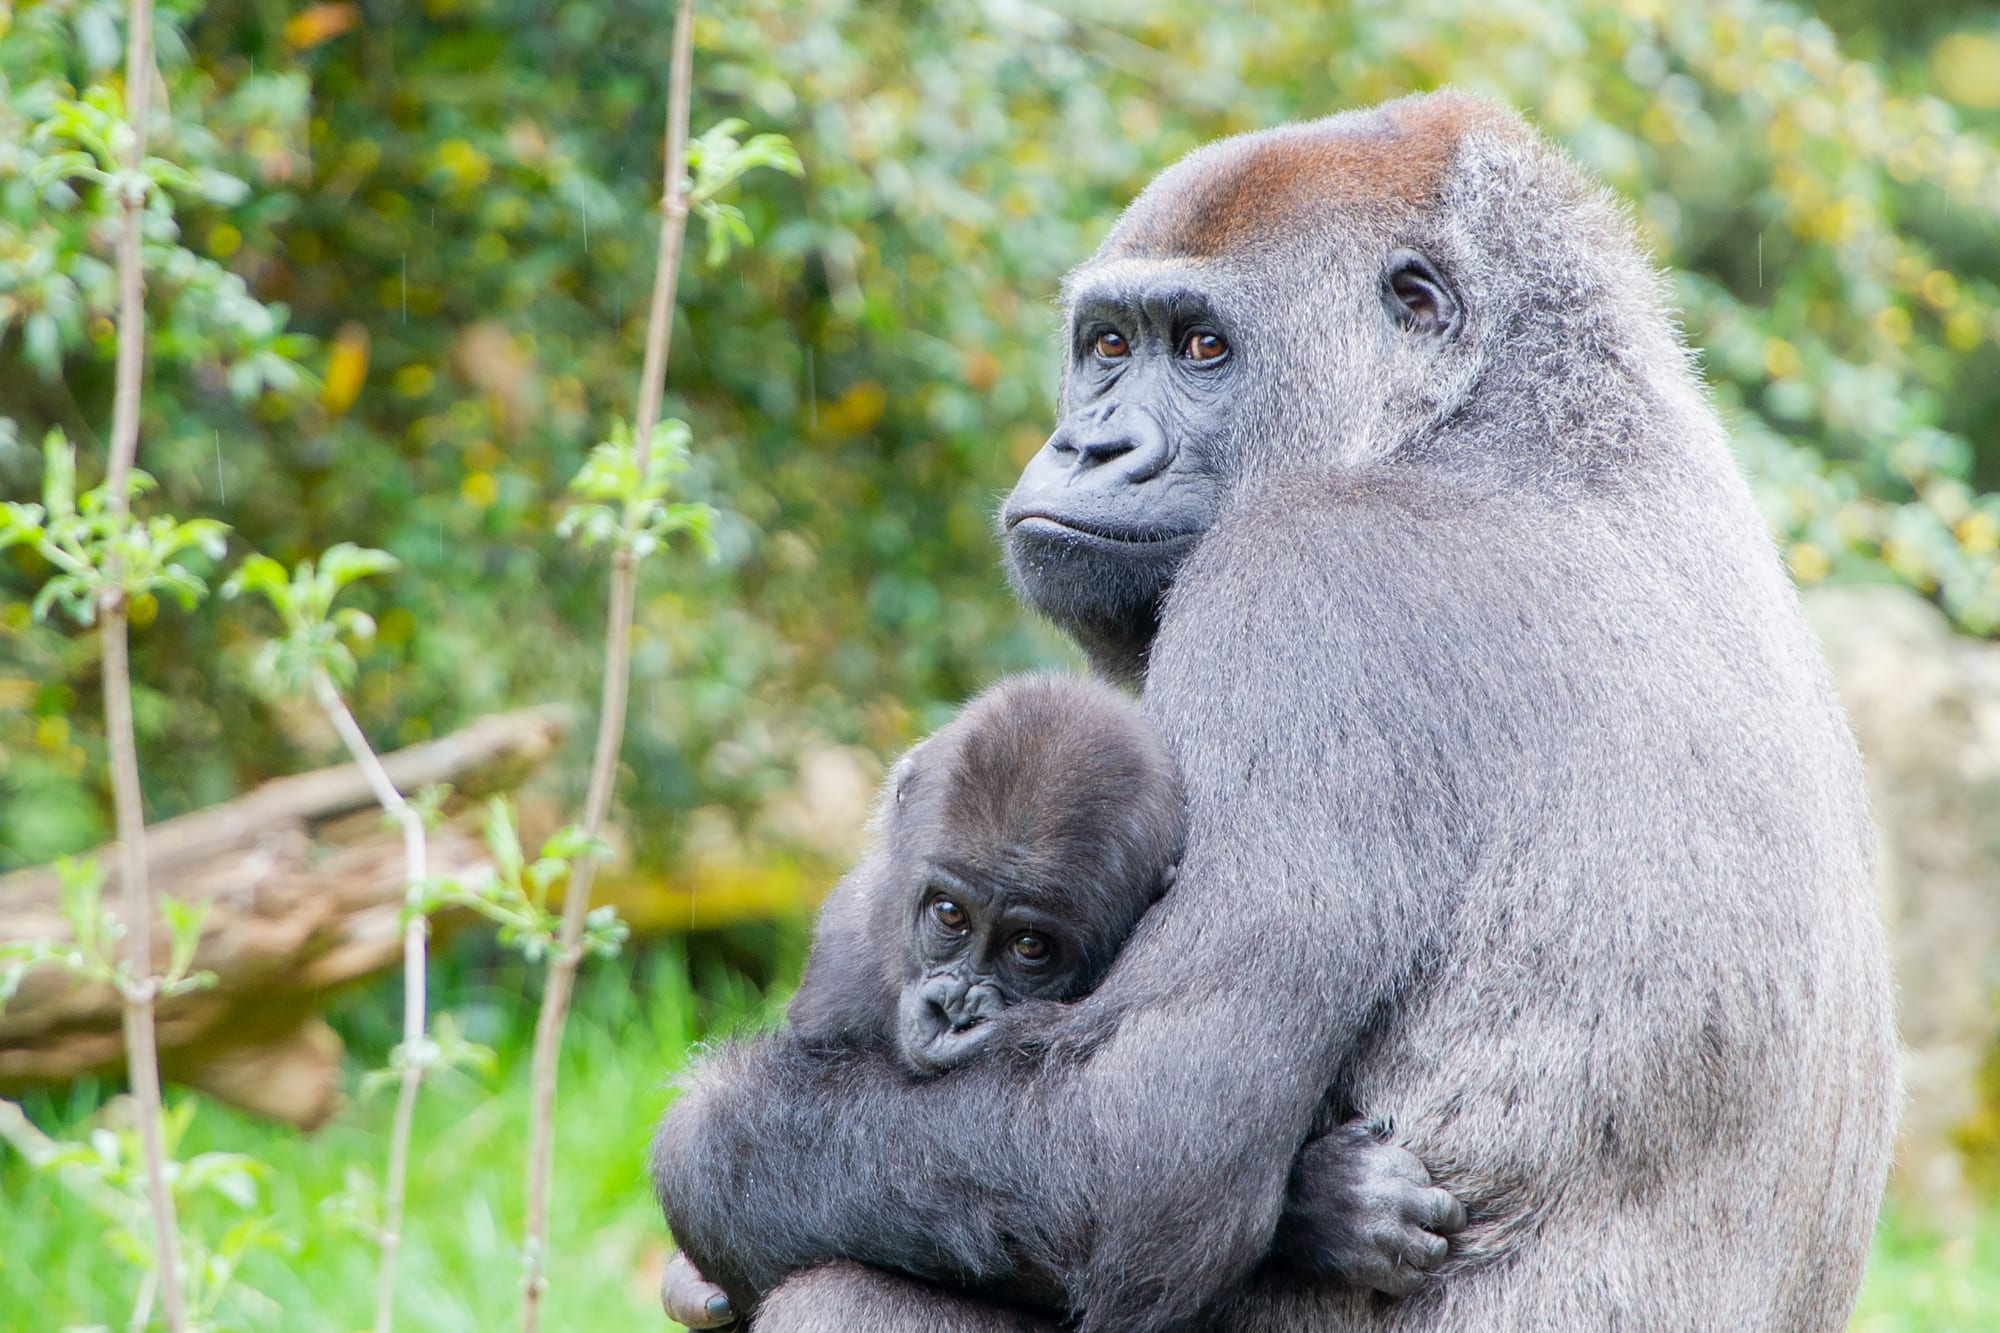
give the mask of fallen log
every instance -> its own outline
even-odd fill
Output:
[[[271,781],[237,799],[152,826],[147,835],[148,880],[157,892],[209,907],[194,965],[215,974],[215,985],[162,1002],[157,1019],[163,1075],[251,1112],[311,1129],[339,1106],[341,1042],[318,1014],[326,991],[393,966],[400,959],[404,868],[400,835],[379,819],[361,771],[349,764]],[[447,782],[457,793],[430,841],[429,863],[435,875],[468,875],[487,866],[474,798],[515,788],[554,753],[569,725],[567,709],[544,707],[485,718],[454,734],[387,755],[384,764],[402,792]],[[123,1063],[119,999],[112,987],[78,982],[57,967],[34,970],[0,1014],[0,1093],[117,1070]],[[0,877],[0,938],[62,941],[71,935],[59,909],[60,880],[45,866]],[[106,902],[117,901],[115,845],[92,853],[108,873]],[[152,941],[156,969],[166,966],[168,937],[163,926]]]

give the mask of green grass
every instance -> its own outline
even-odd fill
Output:
[[[675,947],[589,973],[570,1027],[562,1073],[547,1327],[554,1331],[664,1328],[653,1283],[667,1244],[642,1173],[648,1135],[667,1098],[667,1081],[697,1040],[773,1016],[761,955],[797,961],[796,939],[712,943],[690,963]],[[439,966],[439,999],[501,1057],[492,1079],[448,1076],[427,1086],[418,1118],[399,1306],[400,1327],[430,1333],[509,1328],[517,1321],[523,1152],[527,1137],[527,1048],[533,986],[525,969],[460,953]],[[227,1327],[331,1333],[367,1328],[372,1318],[376,1250],[367,1239],[332,1222],[323,1211],[356,1169],[379,1180],[392,1092],[357,1102],[319,1135],[303,1136],[203,1102],[182,1153],[222,1150],[250,1153],[273,1168],[257,1207],[287,1244],[246,1261],[242,1282],[253,1291],[225,1311]],[[0,1333],[97,1325],[122,1327],[131,1307],[134,1272],[104,1249],[104,1223],[86,1204],[10,1156],[0,1159]],[[1886,1217],[1854,1326],[1870,1333],[1968,1333],[2000,1329],[2000,1208],[1969,1236],[1945,1240],[1902,1213]],[[393,994],[382,990],[346,998],[335,1011],[360,1067],[379,1062],[392,1038]],[[29,1100],[29,1113],[51,1134],[81,1136],[100,1107],[101,1091],[87,1086],[60,1097]],[[215,1234],[232,1219],[218,1212],[196,1213],[186,1223]]]
[[[1906,1212],[1892,1207],[1884,1215],[1852,1328],[1853,1333],[1992,1333],[2000,1328],[2000,1205],[1995,1205],[1964,1234],[1948,1237]]]
[[[762,991],[744,973],[715,958],[697,959],[698,991],[678,949],[664,949],[638,961],[629,971],[592,964],[569,1027],[561,1071],[547,1329],[663,1329],[654,1281],[667,1241],[643,1173],[650,1130],[667,1100],[668,1081],[699,1037],[757,1021],[773,1012]],[[452,986],[468,969],[446,963],[439,992],[475,1038],[493,1044],[501,1060],[492,1079],[447,1074],[426,1085],[416,1124],[399,1290],[399,1327],[426,1333],[507,1328],[518,1321],[523,1168],[528,1132],[529,979],[523,969],[506,966],[476,986]],[[367,1238],[332,1221],[323,1211],[356,1169],[379,1181],[394,1093],[389,1089],[351,1106],[326,1129],[307,1137],[203,1101],[180,1155],[219,1150],[251,1154],[272,1168],[258,1206],[286,1244],[252,1254],[243,1267],[244,1293],[225,1310],[224,1326],[316,1333],[346,1333],[372,1324],[377,1250]],[[137,1275],[106,1249],[103,1219],[50,1175],[30,1173],[12,1154],[0,1158],[0,1331],[24,1333],[92,1325],[125,1326]],[[335,1016],[360,1058],[379,1063],[392,1037],[385,1025],[394,1005],[379,992],[349,1000]],[[29,1114],[52,1135],[81,1137],[99,1108],[100,1091],[86,1086],[61,1098],[29,1099]],[[214,1238],[235,1218],[212,1207],[183,1220]]]

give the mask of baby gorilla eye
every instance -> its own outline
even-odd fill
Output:
[[[962,907],[948,899],[940,898],[933,901],[930,908],[931,914],[938,924],[947,930],[955,932],[963,930],[967,923],[967,915]]]
[[[1212,364],[1219,361],[1227,354],[1228,346],[1220,335],[1207,331],[1196,331],[1188,335],[1182,344],[1181,353],[1183,357],[1198,364]]]
[[[1123,335],[1113,330],[1108,330],[1099,334],[1093,343],[1093,349],[1099,357],[1109,360],[1123,359],[1130,354],[1129,344]]]
[[[1011,940],[1009,947],[1014,956],[1023,963],[1038,965],[1047,961],[1052,951],[1049,942],[1042,936],[1031,933],[1024,933]]]

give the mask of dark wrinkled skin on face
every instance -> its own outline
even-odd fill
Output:
[[[1242,356],[1230,342],[1221,312],[1180,274],[1153,279],[1087,280],[1074,299],[1062,419],[1049,440],[1029,463],[1001,512],[1009,575],[1022,597],[1083,644],[1097,668],[1115,680],[1137,681],[1142,674],[1144,652],[1157,629],[1159,606],[1180,563],[1215,519],[1226,490],[1223,455],[1240,389]],[[1201,339],[1217,338],[1220,355],[1196,355],[1211,350]]]

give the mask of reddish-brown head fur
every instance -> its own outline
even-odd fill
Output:
[[[1448,182],[1463,136],[1476,130],[1527,137],[1532,133],[1513,115],[1489,103],[1460,94],[1440,93],[1402,99],[1380,107],[1221,141],[1169,171],[1133,205],[1108,240],[1101,257],[1137,256],[1209,258],[1227,254],[1254,240],[1285,232],[1330,206],[1375,204],[1415,210],[1438,196]]]

